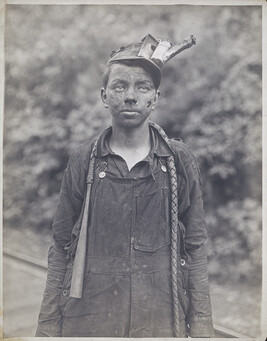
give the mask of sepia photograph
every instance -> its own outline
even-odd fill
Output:
[[[74,4],[43,4],[10,2],[5,5],[4,44],[3,187],[3,250],[2,255],[3,293],[3,338],[28,337],[197,338],[262,338],[262,316],[263,271],[262,248],[262,111],[262,51],[263,1],[214,5],[166,3],[156,4]]]

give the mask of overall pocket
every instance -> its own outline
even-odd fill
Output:
[[[169,222],[170,220],[169,216],[170,214],[169,207],[168,188],[161,188],[153,192],[136,196],[136,218],[134,230],[134,239],[135,237],[134,247],[138,250],[150,252],[154,252],[162,247],[170,244],[170,226]]]
[[[110,314],[115,315],[121,310],[126,309],[129,299],[129,292],[130,280],[129,276],[121,275],[88,272],[84,277],[83,295],[81,299],[72,298],[66,302],[63,308],[63,316],[66,318],[88,316],[88,323],[98,323],[101,321]]]

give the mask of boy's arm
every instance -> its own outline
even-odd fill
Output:
[[[83,187],[82,182],[84,177],[85,171],[81,166],[76,157],[71,157],[69,161],[67,169],[65,171],[63,179],[54,221],[52,226],[54,243],[49,251],[48,258],[48,266],[47,279],[39,316],[36,336],[53,336],[51,337],[61,336],[61,310],[60,306],[63,284],[68,264],[67,253],[65,246],[70,243],[73,228],[77,220],[82,207],[83,197]]]
[[[186,185],[189,196],[188,204],[182,205],[186,210],[182,213],[180,221],[184,227],[184,240],[186,252],[188,256],[188,287],[189,307],[186,319],[190,327],[189,332],[191,337],[213,337],[214,335],[209,289],[207,263],[207,257],[205,244],[207,237],[206,225],[204,215],[201,185],[201,177],[198,165],[196,159],[189,150],[185,150],[187,155],[183,159],[183,163],[186,176]]]

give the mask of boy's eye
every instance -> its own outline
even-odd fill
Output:
[[[139,90],[142,92],[146,92],[149,91],[149,87],[147,86],[139,86],[138,89]]]
[[[138,90],[142,92],[147,92],[151,90],[152,89],[151,85],[146,82],[147,83],[140,82],[137,87]]]
[[[114,90],[120,92],[125,90],[125,86],[121,84],[118,84],[114,86]]]

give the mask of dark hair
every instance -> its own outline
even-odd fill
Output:
[[[155,89],[157,90],[159,86],[160,82],[159,71],[156,71],[154,67],[147,63],[142,60],[119,60],[121,61],[116,61],[108,65],[105,65],[104,70],[102,76],[102,84],[105,89],[107,85],[111,69],[111,65],[116,64],[121,64],[129,66],[137,66],[142,67],[145,71],[151,75]]]

